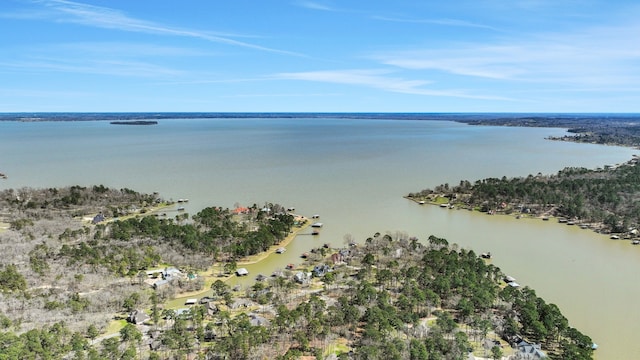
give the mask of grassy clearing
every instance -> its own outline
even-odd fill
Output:
[[[108,335],[118,333],[125,326],[127,322],[126,319],[118,319],[111,322],[110,322],[105,331],[105,334]]]

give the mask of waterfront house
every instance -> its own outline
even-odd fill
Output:
[[[520,340],[517,344],[518,353],[516,354],[516,358],[525,360],[534,359],[543,359],[547,358],[546,354],[541,350],[540,344],[530,344],[524,340]]]
[[[233,210],[233,213],[237,215],[242,214],[248,214],[250,211],[250,209],[246,207],[239,206]]]
[[[294,281],[300,284],[304,284],[309,282],[311,278],[311,273],[301,272],[297,272],[294,276]]]
[[[319,264],[321,265],[316,265],[313,270],[313,275],[317,277],[321,277],[325,275],[326,273],[330,271],[330,267],[328,265],[324,264]]]

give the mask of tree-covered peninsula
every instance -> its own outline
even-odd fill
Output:
[[[503,178],[488,178],[472,182],[464,180],[457,185],[444,184],[407,195],[410,199],[419,202],[429,202],[451,207],[473,209],[492,214],[511,214],[521,216],[537,216],[546,219],[550,216],[558,217],[562,222],[583,226],[605,233],[616,233],[633,239],[637,236],[640,223],[640,168],[637,157],[624,164],[595,169],[568,167],[553,175],[530,175],[526,177]]]
[[[230,210],[211,206],[190,217],[156,194],[141,194],[132,190],[74,186],[60,189],[30,189],[8,190],[0,193],[1,222],[9,228],[0,232],[0,245],[4,255],[0,260],[0,359],[294,359],[306,356],[322,359],[466,359],[470,353],[488,358],[517,357],[529,351],[559,359],[591,359],[592,339],[570,326],[558,307],[539,298],[531,288],[519,286],[489,261],[433,235],[423,241],[403,233],[373,235],[358,245],[347,235],[343,248],[332,248],[329,244],[310,250],[301,266],[285,268],[246,287],[233,287],[226,283],[244,257],[271,249],[301,226],[290,212],[275,203]]]

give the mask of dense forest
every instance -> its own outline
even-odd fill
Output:
[[[333,249],[326,246],[312,250],[300,268],[286,270],[246,288],[232,288],[218,275],[205,280],[203,275],[215,265],[231,273],[238,258],[263,251],[280,240],[294,227],[293,217],[277,204],[254,205],[239,212],[217,207],[206,208],[192,217],[180,212],[171,220],[164,212],[166,204],[157,194],[143,195],[131,190],[76,186],[62,189],[24,189],[1,192],[3,222],[10,224],[10,229],[0,233],[3,253],[0,270],[0,359],[193,359],[293,359],[305,355],[317,358],[384,359],[465,359],[470,352],[485,357],[518,356],[525,345],[558,359],[590,359],[592,340],[571,327],[555,305],[546,303],[531,289],[508,284],[499,268],[471,252],[433,236],[422,242],[405,234],[375,234],[359,245],[345,235],[345,248]],[[167,287],[150,286],[154,274],[161,273],[163,278],[176,266],[184,273]],[[171,300],[187,290],[206,295],[186,307]]]
[[[192,217],[183,211],[172,210],[176,206],[159,198],[157,194],[141,194],[129,189],[109,189],[101,185],[90,187],[73,186],[59,189],[31,189],[7,190],[0,193],[0,223],[7,224],[8,229],[0,232],[0,244],[4,256],[0,260],[0,308],[5,326],[19,332],[56,324],[63,321],[73,330],[81,329],[91,323],[103,328],[113,319],[113,314],[125,310],[127,301],[132,295],[141,306],[149,303],[148,296],[139,295],[150,287],[144,283],[149,269],[163,269],[169,266],[182,268],[186,277],[175,278],[171,285],[156,291],[161,300],[171,299],[177,292],[203,290],[204,278],[193,276],[219,262],[224,262],[228,271],[233,271],[237,259],[262,252],[288,235],[294,223],[293,216],[284,212],[282,206],[276,204],[254,205],[238,215],[231,210],[214,207],[204,209]]]
[[[499,213],[546,217],[553,216],[606,233],[624,233],[630,237],[635,237],[640,221],[640,167],[637,165],[638,159],[634,158],[625,164],[597,169],[575,168],[566,168],[553,175],[530,175],[526,177],[506,178],[488,178],[473,182],[461,181],[458,185],[452,186],[445,184],[415,193],[411,193],[406,196],[416,201],[444,202],[453,206],[478,210],[492,214]]]

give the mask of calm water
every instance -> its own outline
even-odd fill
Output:
[[[247,205],[268,201],[294,207],[303,215],[320,214],[324,226],[320,236],[300,235],[289,247],[285,254],[272,256],[260,265],[247,267],[252,274],[268,274],[290,262],[297,263],[301,253],[326,242],[340,247],[347,233],[360,242],[376,232],[393,233],[400,231],[424,239],[433,234],[478,252],[491,251],[496,264],[524,285],[529,285],[548,301],[558,304],[572,325],[590,335],[600,346],[598,359],[640,359],[640,347],[634,336],[640,332],[640,318],[633,307],[640,294],[636,275],[640,270],[640,248],[577,228],[547,222],[474,214],[469,212],[417,205],[401,197],[407,193],[447,182],[455,185],[462,179],[554,173],[566,166],[595,167],[627,161],[636,151],[624,148],[546,141],[545,136],[563,134],[560,129],[493,127],[480,127],[441,121],[313,119],[162,119],[157,126],[115,126],[105,122],[0,122],[0,171],[9,175],[9,179],[0,181],[0,188],[43,187],[102,184],[118,188],[126,187],[143,192],[159,191],[164,198],[188,198],[187,212],[194,214],[207,205],[233,207],[236,203]]]

